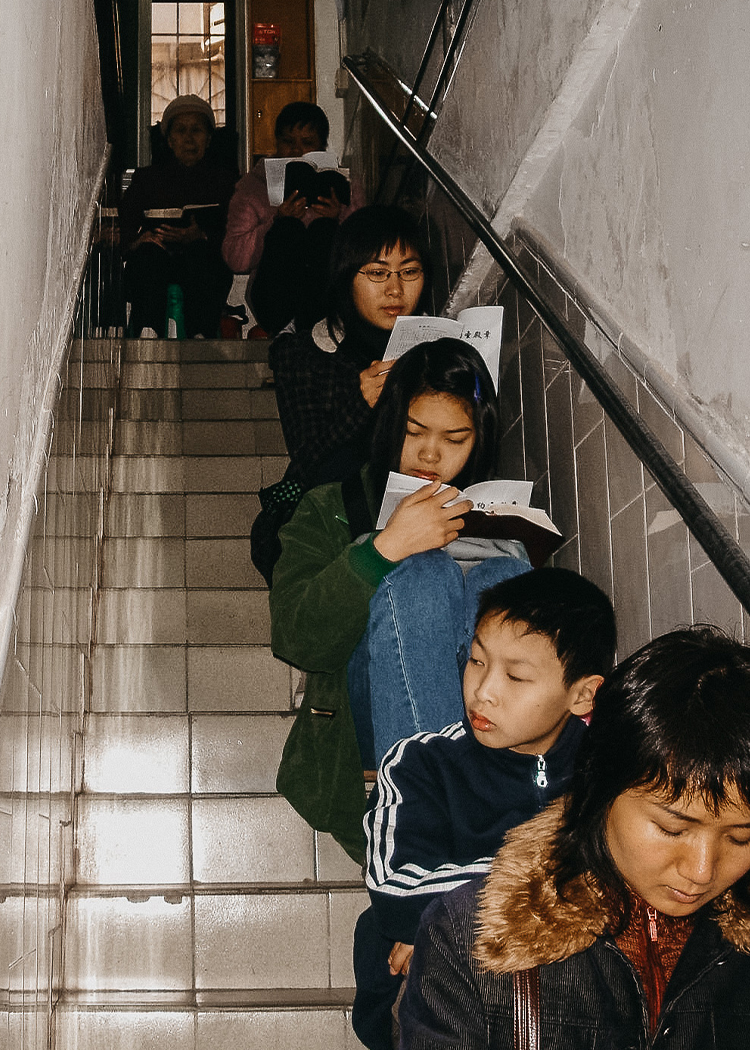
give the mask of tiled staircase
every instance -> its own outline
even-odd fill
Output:
[[[112,494],[106,517],[90,711],[86,714],[83,779],[74,821],[76,881],[66,896],[62,996],[57,1012],[56,1050],[296,1050],[347,1050],[360,1046],[350,1029],[352,929],[366,899],[358,869],[330,838],[313,833],[274,789],[280,752],[294,714],[295,673],[270,653],[267,592],[249,557],[249,528],[258,507],[257,489],[282,475],[286,461],[272,389],[263,389],[265,343],[134,341],[125,344],[120,404],[115,429]]]

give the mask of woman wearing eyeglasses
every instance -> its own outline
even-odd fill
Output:
[[[290,518],[302,494],[313,486],[343,479],[360,468],[368,456],[373,410],[392,362],[384,363],[382,357],[397,316],[423,313],[429,290],[429,263],[416,222],[402,208],[370,205],[353,213],[341,224],[334,239],[329,274],[326,318],[307,331],[296,331],[293,325],[278,335],[270,348],[269,363],[274,372],[276,400],[290,463],[282,481],[260,491],[262,510],[255,520],[251,535],[252,560],[269,585],[280,550],[276,532]]]
[[[426,260],[416,222],[398,207],[370,206],[358,210],[341,224],[332,248],[326,317],[309,332],[283,332],[272,344],[269,361],[274,373],[279,413],[290,460],[287,479],[296,481],[303,491],[317,484],[341,479],[366,460],[372,412],[391,364],[381,360],[397,316],[422,313],[429,286]]]

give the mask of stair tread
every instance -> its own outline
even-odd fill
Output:
[[[360,893],[365,885],[362,881],[329,880],[316,882],[230,883],[156,884],[74,884],[68,890],[68,898],[101,898],[125,897],[132,902],[140,903],[154,897],[163,897],[170,900],[175,898],[219,895],[225,896],[316,895],[331,893]]]
[[[94,694],[87,727],[86,774],[78,790],[77,883],[66,886],[68,982],[55,1002],[71,1031],[84,1024],[96,1038],[97,1013],[122,1015],[125,1030],[139,1012],[190,1017],[226,1013],[271,1015],[270,1025],[300,1027],[294,1013],[308,1014],[312,1031],[326,1030],[326,1046],[352,1045],[348,1017],[352,1005],[351,930],[367,899],[360,869],[329,836],[315,834],[274,791],[275,769],[295,706],[296,674],[271,659],[266,589],[243,562],[259,489],[281,477],[288,463],[272,390],[260,384],[267,371],[268,342],[127,341],[123,343],[122,392],[116,421],[112,496],[107,510],[94,665]],[[129,747],[150,756],[155,779],[127,779],[139,792],[123,791],[108,762],[110,753]],[[147,819],[162,802],[165,814],[151,838],[139,838],[141,813]],[[259,977],[243,952],[249,937],[262,964]],[[59,463],[60,483],[69,485],[76,463]],[[144,968],[142,956],[153,952],[162,962]],[[298,929],[313,931],[308,943],[295,943]],[[237,681],[249,679],[242,709]],[[210,708],[213,689],[223,698],[217,710]],[[175,790],[148,790],[169,783],[173,772]],[[252,662],[236,659],[239,652],[253,653]],[[256,696],[255,678],[264,683],[264,694]],[[237,1023],[255,1026],[252,1016]],[[124,708],[107,710],[107,700]]]
[[[235,1010],[266,1008],[338,1008],[351,1006],[355,991],[353,987],[324,988],[212,989],[189,991],[81,991],[66,989],[58,1005],[83,1008],[157,1009],[182,1009],[192,1007],[208,1009],[222,1009],[231,1008]]]

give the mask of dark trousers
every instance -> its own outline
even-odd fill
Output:
[[[394,977],[389,971],[388,960],[394,941],[383,936],[376,924],[372,910],[368,908],[360,916],[355,927],[353,956],[356,988],[352,1014],[352,1022],[355,1033],[362,1043],[371,1050],[393,1050],[393,1020],[392,1009],[398,995],[403,979],[401,975]]]
[[[153,328],[161,338],[165,335],[165,322],[167,291],[169,284],[178,284],[182,289],[186,336],[190,337],[201,334],[208,338],[216,338],[222,308],[232,282],[232,275],[222,260],[217,247],[204,240],[198,240],[173,254],[154,244],[146,243],[139,246],[129,257],[125,269],[125,293],[131,305],[130,327],[136,338],[144,326]]]

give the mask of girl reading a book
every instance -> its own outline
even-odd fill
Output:
[[[436,731],[462,717],[461,672],[473,629],[478,592],[497,581],[530,570],[524,546],[515,540],[458,539],[470,501],[459,498],[461,487],[493,477],[498,439],[498,407],[494,386],[479,352],[457,339],[442,339],[411,348],[390,370],[379,402],[369,462],[352,480],[316,487],[303,497],[292,520],[280,531],[282,549],[271,593],[272,646],[275,654],[307,672],[303,705],[286,744],[276,786],[313,827],[331,832],[355,859],[362,858],[363,768],[372,768],[394,741],[421,730]],[[426,485],[403,499],[381,532],[372,530],[391,469],[425,480]]]
[[[429,293],[429,263],[416,222],[398,207],[372,206],[359,210],[342,223],[335,240],[330,272],[326,318],[309,331],[284,332],[273,343],[268,360],[274,372],[279,413],[291,462],[287,477],[296,479],[303,488],[341,478],[367,459],[374,407],[382,389],[390,364],[381,361],[397,316],[422,313]]]

